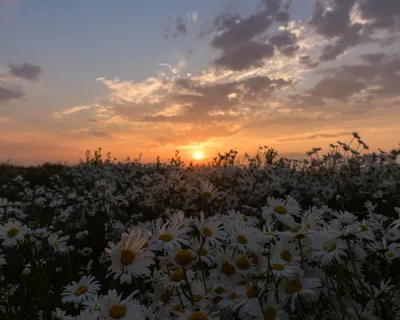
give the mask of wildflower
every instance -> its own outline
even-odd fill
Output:
[[[300,207],[296,200],[290,196],[286,196],[286,200],[276,199],[272,197],[268,197],[268,204],[263,207],[263,217],[267,222],[270,221],[270,218],[273,217],[278,221],[284,224],[289,227],[292,227],[296,225],[296,223],[293,216],[298,216],[300,212]]]
[[[161,219],[157,219],[155,229],[148,242],[149,248],[151,250],[162,250],[164,249],[171,252],[181,249],[181,245],[190,245],[186,235],[188,231],[187,228],[180,228],[176,225],[170,225],[168,222],[163,225]]]
[[[96,295],[100,289],[100,285],[98,281],[96,281],[94,277],[89,275],[90,276],[83,276],[78,283],[74,281],[70,284],[64,287],[63,293],[61,294],[63,303],[68,303],[72,302],[73,303],[82,304],[87,298],[92,297]]]
[[[146,248],[144,247],[149,236],[144,236],[140,230],[132,230],[130,234],[123,234],[120,242],[116,245],[110,244],[110,248],[106,249],[106,251],[110,256],[112,264],[109,268],[114,275],[115,279],[121,276],[121,283],[128,282],[126,283],[131,283],[133,277],[138,277],[150,274],[149,266],[154,263],[154,254]]]
[[[9,221],[0,227],[0,239],[4,240],[3,241],[2,244],[6,247],[14,247],[18,245],[20,243],[24,241],[24,237],[25,235],[29,230],[28,228],[24,226],[18,221]]]
[[[314,278],[304,278],[304,271],[298,268],[296,277],[291,277],[283,280],[280,285],[280,292],[283,298],[286,302],[290,302],[291,310],[295,310],[295,304],[296,300],[300,297],[305,297],[307,301],[315,301],[318,297],[317,288],[321,287],[321,283],[320,279]]]
[[[133,300],[133,296],[138,292],[134,292],[124,299],[122,299],[122,294],[118,295],[117,290],[109,290],[107,296],[103,297],[101,308],[101,314],[104,319],[111,320],[117,319],[122,320],[130,320],[132,319],[145,320],[145,308],[141,305],[135,300]]]

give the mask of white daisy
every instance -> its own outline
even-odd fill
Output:
[[[300,206],[296,200],[290,196],[286,196],[286,200],[276,199],[272,197],[268,197],[267,201],[267,205],[262,208],[263,215],[263,219],[270,223],[272,216],[278,221],[282,223],[290,228],[294,227],[296,224],[295,220],[292,216],[298,216],[301,210]]]
[[[90,276],[83,276],[78,283],[74,281],[70,284],[64,287],[64,290],[61,294],[63,303],[71,303],[69,302],[80,304],[85,301],[88,297],[92,297],[97,294],[101,287],[98,281],[96,281],[94,277],[89,275]]]
[[[294,243],[290,243],[286,241],[277,241],[275,245],[271,247],[271,260],[281,259],[290,264],[297,265],[301,262],[301,257]]]
[[[69,236],[64,236],[60,237],[57,233],[53,233],[49,235],[47,240],[50,246],[53,248],[54,252],[62,254],[64,254],[68,252],[69,248],[66,242],[67,241],[69,240]]]
[[[136,292],[131,293],[126,299],[122,299],[122,294],[118,295],[117,290],[109,290],[107,296],[103,297],[102,302],[101,310],[103,318],[107,320],[112,320],[116,319],[123,320],[133,320],[131,319],[145,320],[145,315],[146,309],[135,300],[132,299],[134,294],[136,294]]]
[[[151,274],[150,273],[149,266],[154,263],[154,253],[145,248],[148,236],[143,234],[140,230],[133,229],[130,234],[123,234],[120,242],[116,245],[110,244],[110,248],[106,249],[106,251],[110,256],[112,264],[109,268],[114,275],[115,280],[121,275],[121,283],[128,282],[126,283],[131,283],[133,277],[139,277]]]
[[[304,302],[306,301],[308,302],[315,301],[318,297],[317,288],[321,287],[321,283],[320,279],[314,278],[304,278],[304,270],[298,269],[295,277],[288,278],[283,280],[280,285],[280,292],[282,296],[284,301],[289,302],[292,310],[295,310],[295,304],[296,300],[300,297],[305,297]]]
[[[159,251],[164,249],[171,252],[178,250],[180,250],[182,245],[190,245],[186,235],[188,231],[187,228],[183,228],[179,229],[179,226],[175,225],[171,225],[167,222],[168,223],[162,224],[162,219],[157,219],[155,229],[151,237],[148,242],[149,247],[151,250],[155,250]]]
[[[13,247],[24,241],[24,238],[25,234],[30,230],[25,226],[24,226],[18,221],[13,221],[11,220],[0,227],[0,239],[2,239],[3,240],[2,245],[6,247]]]
[[[206,242],[216,246],[216,245],[220,245],[222,241],[226,239],[226,232],[223,227],[223,221],[217,216],[212,216],[206,219],[203,212],[200,212],[200,218],[196,222],[196,226],[201,235],[205,238]]]
[[[345,251],[346,247],[341,240],[337,239],[332,240],[325,230],[320,232],[316,233],[311,237],[311,247],[312,251],[310,254],[309,259],[320,263],[324,266],[329,265],[332,261],[336,260],[337,262],[342,263],[342,258],[346,257],[346,253]]]

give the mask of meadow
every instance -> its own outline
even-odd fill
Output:
[[[331,144],[325,155],[317,147],[307,153],[303,161],[281,158],[275,149],[261,146],[256,155],[240,161],[235,150],[220,154],[208,165],[185,165],[177,154],[167,163],[144,164],[139,161],[118,161],[109,156],[104,158],[99,149],[75,166],[45,164],[38,167],[19,167],[4,162],[0,167],[0,319],[36,319],[90,320],[99,319],[209,320],[224,319],[268,320],[289,319],[400,319],[400,166],[396,160],[400,149],[387,152],[369,153],[368,147],[355,132],[350,142]]]

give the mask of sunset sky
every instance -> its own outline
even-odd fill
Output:
[[[184,159],[191,160],[202,155],[208,160],[219,152],[235,149],[242,153],[256,151],[259,145],[269,145],[285,156],[300,157],[313,147],[326,148],[337,141],[349,142],[352,131],[357,131],[372,150],[397,148],[400,138],[400,0],[339,0],[323,1],[301,0],[75,0],[0,0],[0,160],[21,164],[35,164],[47,161],[66,161],[73,163],[84,157],[85,150],[99,147],[122,160],[128,156],[135,159],[141,152],[143,161],[155,161],[157,154],[165,161],[179,149]]]

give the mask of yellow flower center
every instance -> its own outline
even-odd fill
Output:
[[[276,312],[275,308],[271,307],[267,307],[264,311],[264,316],[266,320],[275,320],[276,318]]]
[[[242,220],[245,222],[249,221],[248,220],[248,218],[244,215],[242,215]]]
[[[292,256],[290,251],[288,250],[282,250],[280,254],[280,256],[284,261],[289,262],[292,260]]]
[[[395,233],[393,232],[391,232],[389,233],[390,237],[394,238],[395,237]]]
[[[360,230],[364,232],[367,232],[369,230],[368,226],[364,225],[360,225]]]
[[[236,260],[236,265],[239,269],[244,270],[248,269],[249,267],[249,263],[248,259],[244,258],[243,258]]]
[[[58,249],[59,248],[59,244],[56,242],[52,243],[51,245],[54,249]]]
[[[163,303],[167,303],[171,300],[172,292],[169,290],[164,291],[160,296],[160,299]]]
[[[194,302],[199,302],[202,298],[202,296],[198,294],[195,294],[193,295],[192,296]]]
[[[176,253],[175,258],[175,262],[180,265],[184,266],[188,266],[189,264],[193,262],[194,258],[193,253],[189,250],[180,250]]]
[[[337,247],[336,243],[332,242],[330,243],[328,243],[324,245],[324,250],[327,252],[331,252],[335,251]]]
[[[287,213],[287,209],[283,206],[278,206],[274,208],[274,212],[278,214],[282,214],[282,215]]]
[[[189,320],[208,320],[208,319],[207,315],[203,312],[199,311],[195,311],[194,313],[193,311],[189,317]]]
[[[80,285],[82,286],[77,287],[74,293],[75,293],[76,296],[80,296],[87,292],[88,291],[88,287],[84,285]]]
[[[286,280],[285,287],[285,292],[288,294],[292,294],[297,292],[301,290],[302,288],[302,286],[300,280],[296,279],[288,279],[290,280]]]
[[[113,319],[119,319],[123,318],[126,314],[126,306],[121,304],[116,304],[112,306],[109,311],[109,316]]]
[[[185,193],[187,190],[188,189],[184,186],[181,186],[179,189],[180,192]]]
[[[284,265],[280,264],[272,264],[271,266],[273,270],[278,270],[280,271],[285,269]]]
[[[201,248],[200,253],[199,251],[200,255],[201,256],[207,256],[208,252],[208,250],[204,248]]]
[[[238,235],[236,238],[237,242],[241,244],[246,245],[248,242],[247,236],[246,238],[244,235]]]
[[[273,232],[268,232],[264,233],[264,236],[273,236],[276,234]]]
[[[164,233],[166,234],[162,234],[159,236],[159,240],[163,241],[164,242],[168,242],[172,241],[174,237],[170,234]]]
[[[12,228],[8,230],[7,235],[9,238],[13,238],[18,234],[19,230],[16,228]]]
[[[178,269],[176,270],[171,274],[170,279],[171,281],[176,282],[183,281],[184,279],[184,271],[182,269]]]
[[[203,193],[203,197],[206,198],[211,198],[212,197],[212,193],[208,191],[204,192]]]
[[[224,262],[221,267],[221,272],[224,274],[229,276],[235,273],[235,267],[228,262]]]
[[[395,253],[393,252],[389,252],[385,255],[390,258],[391,258],[395,257]]]
[[[212,230],[208,229],[210,228],[204,227],[203,230],[203,235],[206,237],[211,237],[213,233],[212,234]]]
[[[307,229],[310,229],[311,227],[310,223],[307,223],[306,226]]]
[[[256,290],[255,290],[253,286],[248,286],[250,287],[247,287],[246,291],[246,295],[249,299],[256,298],[257,296]]]
[[[230,294],[228,298],[230,299],[228,300],[236,300],[237,296],[237,294],[238,293],[234,292]]]
[[[132,264],[135,259],[135,254],[132,250],[124,248],[120,250],[120,261],[122,265],[126,266]]]

